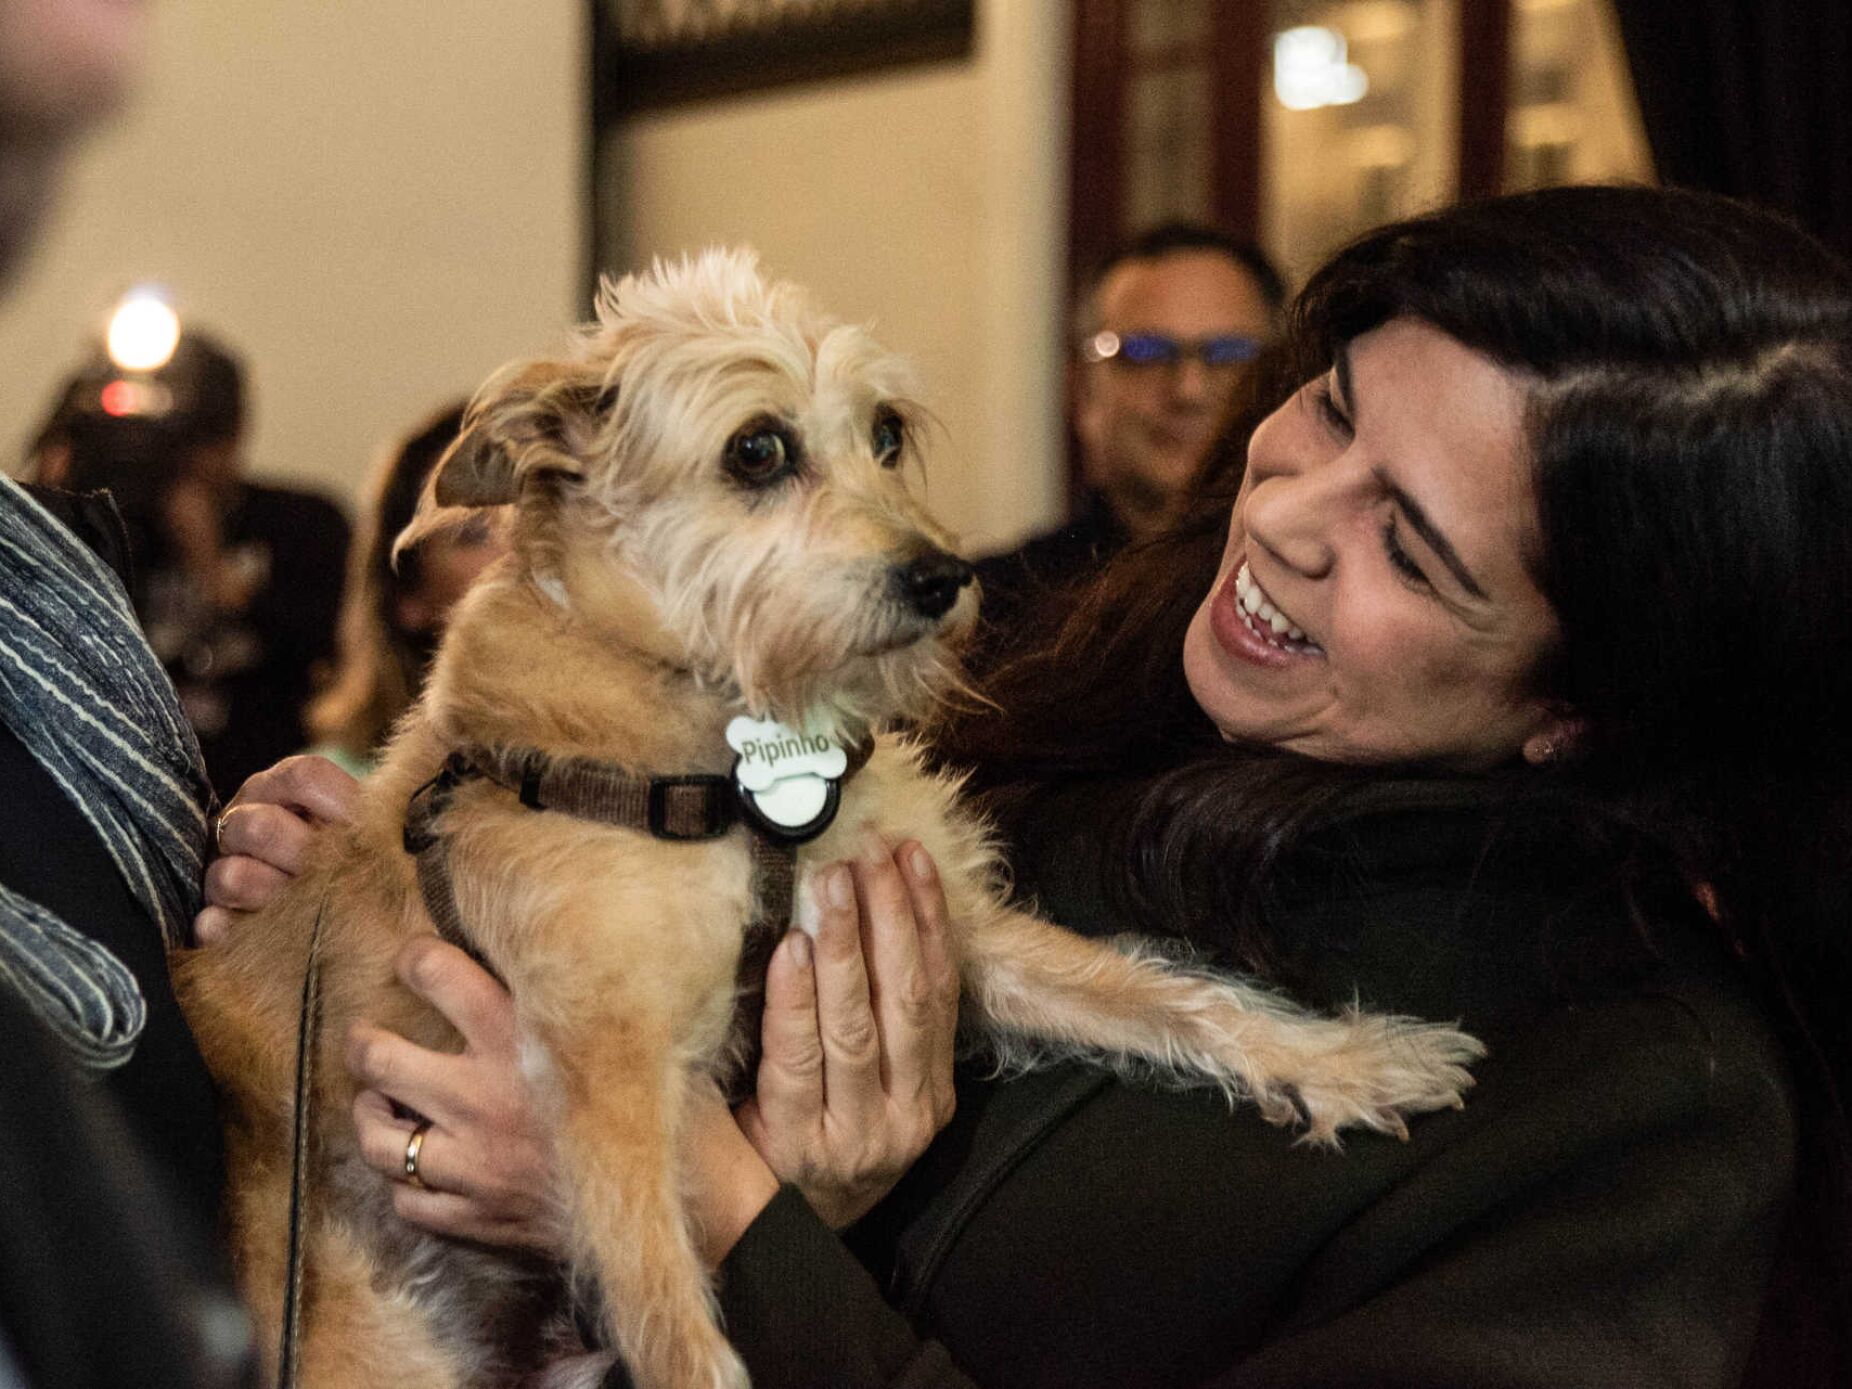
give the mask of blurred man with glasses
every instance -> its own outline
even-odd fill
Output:
[[[1258,248],[1211,227],[1175,221],[1151,228],[1128,241],[1099,265],[1075,311],[1069,391],[1085,496],[1072,522],[979,563],[987,624],[995,635],[1006,634],[1035,595],[1089,573],[1111,552],[1162,527],[1175,500],[1193,478],[1215,436],[1242,368],[1272,335],[1285,298],[1282,278]]]

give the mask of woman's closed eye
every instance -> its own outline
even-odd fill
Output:
[[[1425,571],[1402,544],[1397,515],[1392,509],[1382,527],[1382,541],[1388,562],[1401,581],[1410,588],[1434,596],[1435,590]],[[1313,405],[1324,425],[1340,440],[1347,442],[1355,438],[1355,424],[1339,398],[1334,380],[1328,376],[1310,383],[1308,387]],[[1393,505],[1400,492],[1391,487],[1387,500]]]
[[[1314,406],[1323,422],[1340,438],[1348,440],[1354,436],[1354,427],[1350,418],[1338,401],[1329,381],[1322,378],[1310,387]]]
[[[1398,524],[1395,516],[1392,512],[1383,527],[1382,536],[1386,556],[1391,566],[1402,580],[1412,588],[1431,594],[1434,587],[1421,567],[1406,550],[1400,540]]]

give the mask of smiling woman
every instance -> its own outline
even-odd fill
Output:
[[[1347,344],[1336,367],[1301,390],[1255,432],[1217,578],[1184,637],[1184,668],[1195,699],[1226,737],[1263,743],[1335,762],[1412,761],[1474,771],[1562,743],[1569,721],[1534,690],[1534,677],[1555,637],[1556,621],[1521,558],[1537,526],[1522,438],[1523,386],[1516,374],[1415,319],[1397,319]]]
[[[945,757],[972,766],[1013,843],[1019,882],[1059,918],[1107,933],[1156,924],[1214,958],[1267,970],[1301,999],[1458,1017],[1492,1049],[1465,1114],[1414,1126],[1411,1150],[1385,1156],[1360,1143],[1313,1179],[1299,1154],[1263,1155],[1198,1129],[1187,1105],[1096,1097],[1034,1143],[1027,1176],[996,1187],[936,1275],[915,1274],[904,1220],[896,1265],[930,1324],[981,1382],[1056,1382],[1090,1372],[1045,1358],[1032,1373],[959,1321],[972,1260],[993,1235],[1083,1268],[1091,1254],[1162,1248],[1190,1270],[1145,1295],[1194,1309],[1126,1360],[1153,1382],[1243,1385],[1742,1384],[1844,1383],[1852,1311],[1845,902],[1852,893],[1852,739],[1852,280],[1824,249],[1779,219],[1714,198],[1645,189],[1563,188],[1446,211],[1367,234],[1309,281],[1268,384],[1232,423],[1189,522],[1108,572],[1047,646],[998,673],[988,690],[1006,713],[967,718],[941,742]],[[1195,1190],[1158,1234],[1172,1179],[1141,1178],[1137,1239],[1078,1206],[1110,1198],[1085,1175],[1131,1159],[1135,1145]],[[1095,1370],[1127,1344],[1070,1272],[1071,1321],[1039,1344],[1083,1341]],[[1046,1102],[1004,1086],[977,1123],[1000,1129]],[[1089,1240],[1049,1242],[1064,1219],[1091,1223]],[[998,1274],[983,1284],[992,1308],[1013,1298]],[[981,1137],[965,1171],[996,1170]],[[946,1203],[914,1194],[916,1220]],[[1220,1291],[1191,1302],[1199,1275]]]

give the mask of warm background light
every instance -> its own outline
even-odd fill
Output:
[[[586,241],[588,6],[583,0],[404,0],[356,8],[303,1],[190,0],[148,7],[154,37],[142,86],[121,117],[80,151],[43,241],[8,291],[0,322],[0,369],[8,407],[0,412],[0,468],[19,468],[69,372],[89,358],[123,289],[160,284],[185,321],[245,355],[250,408],[243,449],[254,479],[311,485],[349,503],[380,446],[514,356],[559,350],[567,326],[590,310]]]
[[[1299,26],[1280,32],[1274,38],[1274,84],[1277,97],[1288,110],[1303,111],[1329,106],[1355,104],[1368,93],[1368,78],[1362,68],[1348,61],[1347,43],[1341,32],[1321,26]]]
[[[180,332],[180,321],[175,311],[158,292],[146,289],[132,291],[118,304],[109,321],[106,340],[110,360],[124,371],[155,371],[168,363],[176,348]]]

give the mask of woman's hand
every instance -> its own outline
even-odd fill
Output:
[[[359,783],[333,763],[315,756],[294,756],[248,778],[219,817],[214,834],[217,855],[207,868],[204,882],[207,905],[194,921],[196,942],[205,946],[223,939],[233,927],[237,913],[259,909],[275,897],[289,879],[300,872],[319,827],[349,821],[358,799]]]
[[[362,1155],[367,1164],[393,1180],[393,1202],[399,1216],[438,1234],[559,1255],[565,1245],[553,1179],[550,1130],[534,1106],[520,1064],[517,1024],[512,999],[503,986],[465,953],[430,934],[409,940],[394,961],[399,980],[443,1015],[465,1040],[461,1054],[430,1051],[382,1028],[360,1021],[349,1030],[346,1057],[349,1071],[364,1087],[354,1102],[353,1115]],[[420,1186],[406,1179],[406,1153],[420,1118],[430,1122],[416,1159]]]
[[[801,1190],[816,1212],[835,1229],[853,1223],[891,1189],[953,1115],[953,1057],[960,981],[950,947],[943,890],[931,857],[913,841],[894,851],[871,835],[857,860],[823,869],[814,882],[819,923],[815,941],[795,928],[772,956],[768,973],[761,1062],[755,1094],[737,1110],[739,1127],[773,1170]]]
[[[465,954],[433,935],[409,940],[394,962],[400,981],[439,1011],[465,1039],[461,1055],[429,1051],[379,1027],[356,1023],[347,1040],[348,1067],[364,1088],[353,1105],[361,1151],[370,1164],[396,1180],[394,1203],[402,1216],[433,1231],[500,1245],[555,1251],[561,1241],[551,1190],[551,1150],[519,1069],[513,1002],[500,984]],[[297,755],[247,779],[218,821],[216,857],[205,874],[208,905],[195,921],[195,935],[204,946],[236,930],[237,915],[266,905],[301,868],[317,833],[326,825],[350,820],[361,784],[325,758]],[[405,1181],[405,1153],[419,1116],[433,1121],[418,1154],[423,1190]],[[417,1114],[404,1118],[393,1101]]]

